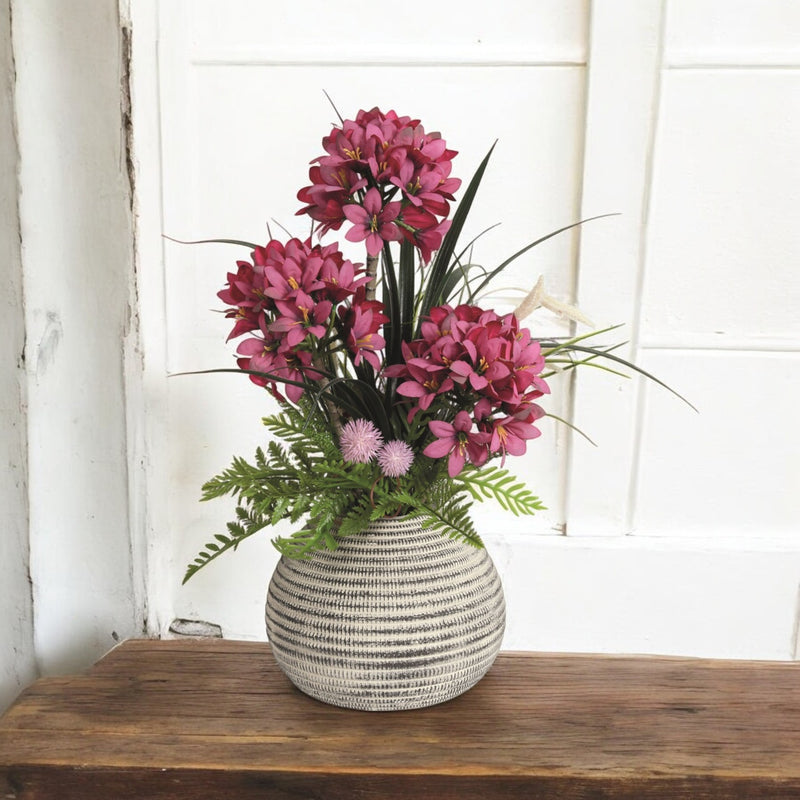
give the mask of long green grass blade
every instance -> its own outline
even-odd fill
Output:
[[[388,242],[384,242],[383,251],[383,274],[384,278],[383,299],[390,321],[383,327],[386,335],[386,365],[399,363],[402,359],[400,343],[402,334],[402,328],[401,307],[396,273],[392,253]]]
[[[400,247],[400,257],[398,283],[400,298],[401,339],[407,342],[411,340],[413,331],[413,325],[414,307],[416,295],[415,288],[415,248],[411,242],[404,240]]]
[[[451,226],[444,238],[441,246],[434,258],[432,266],[428,276],[428,281],[419,310],[419,320],[425,319],[431,308],[442,302],[442,291],[450,269],[451,262],[459,237],[467,218],[495,145],[492,146],[476,171],[458,205],[453,217]],[[415,335],[419,334],[419,322]]]
[[[674,395],[685,403],[695,411],[699,413],[697,408],[687,399],[670,386],[642,368],[627,360],[614,355],[610,352],[572,344],[568,349],[594,354],[603,358],[606,358],[622,365],[651,380]]]
[[[479,293],[494,277],[505,269],[509,264],[529,250],[538,245],[562,233],[591,221],[603,218],[618,215],[615,213],[610,213],[584,219],[558,229],[532,242],[521,249],[508,258],[496,268],[490,272],[487,277],[472,294],[472,298]]]
[[[161,237],[173,242],[183,244],[192,244],[215,243],[240,245],[251,249],[255,249],[260,246],[249,242],[233,239],[208,239],[187,241],[178,239],[164,234]]]

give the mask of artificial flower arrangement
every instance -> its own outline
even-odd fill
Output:
[[[606,359],[643,371],[612,354],[613,347],[591,347],[584,336],[563,340],[538,338],[520,321],[542,301],[541,281],[515,313],[499,314],[478,304],[481,292],[516,257],[568,226],[530,244],[491,270],[473,269],[465,258],[473,242],[461,247],[458,240],[492,151],[483,159],[451,218],[449,211],[462,182],[450,174],[455,153],[438,133],[427,133],[419,121],[375,108],[339,122],[321,142],[325,153],[311,162],[309,185],[298,192],[302,213],[315,221],[314,237],[258,244],[235,242],[251,249],[250,260],[239,260],[219,295],[233,324],[229,339],[237,339],[238,368],[277,399],[283,411],[263,420],[274,437],[251,461],[239,458],[203,487],[203,500],[230,494],[237,498],[236,518],[187,568],[184,583],[201,568],[251,535],[283,520],[306,523],[298,533],[273,540],[282,555],[301,559],[321,548],[335,549],[340,538],[363,531],[373,520],[396,515],[416,515],[425,527],[478,547],[483,545],[468,514],[472,502],[492,498],[513,514],[532,514],[543,507],[537,497],[505,469],[505,458],[526,453],[527,443],[541,435],[536,422],[546,414],[537,401],[550,391],[547,380],[555,372]],[[318,238],[344,227],[349,242],[365,242],[365,265],[346,260],[336,243],[322,244]]]

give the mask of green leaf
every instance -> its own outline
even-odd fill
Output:
[[[287,537],[276,537],[271,541],[280,554],[290,558],[302,559],[310,557],[317,550],[321,548],[336,549],[336,541],[322,528],[309,526]]]
[[[188,241],[181,240],[162,234],[162,237],[173,242],[183,244],[192,244],[215,243],[239,245],[246,247],[252,250],[256,249],[260,245],[244,241],[233,239],[208,239]]]
[[[358,503],[347,512],[341,520],[337,530],[337,536],[344,537],[357,534],[363,532],[367,527],[372,519],[371,514],[373,509],[368,496],[364,495],[359,503]]]
[[[444,536],[462,541],[475,547],[482,548],[484,545],[469,516],[471,502],[464,494],[453,494],[442,505],[422,502],[416,497],[410,494],[398,493],[397,498],[415,510],[414,516],[418,516],[424,529],[434,530]]]
[[[587,218],[558,229],[530,243],[518,251],[501,263],[498,267],[491,271],[479,285],[476,290],[470,292],[470,302],[474,302],[474,297],[497,275],[501,272],[511,263],[517,258],[534,247],[561,233],[584,224],[587,222],[611,216],[618,215],[614,213],[610,213]]]
[[[583,437],[593,446],[597,446],[595,442],[582,430],[573,424],[557,415],[551,413],[547,413],[546,416],[550,417],[563,424]]]
[[[620,364],[644,376],[668,391],[684,402],[697,413],[698,409],[691,402],[671,387],[647,371],[633,363],[627,360],[615,355],[608,350],[603,350],[573,344],[569,346],[569,350],[589,353],[599,357],[608,359]]]
[[[231,537],[214,536],[218,541],[222,542],[222,547],[214,542],[207,543],[192,563],[187,566],[182,583],[184,584],[203,567],[224,553],[232,549],[235,550],[244,539],[248,538],[262,529],[268,524],[268,520],[248,516],[246,525],[242,526],[232,523],[228,523],[227,527]]]
[[[439,249],[435,256],[428,276],[427,283],[420,305],[416,336],[419,336],[419,323],[428,316],[431,308],[439,305],[442,301],[442,294],[450,269],[450,265],[458,240],[471,208],[495,145],[493,144],[476,171],[461,199],[454,214],[450,228],[445,236]]]
[[[398,363],[402,360],[400,345],[402,332],[402,322],[399,292],[396,272],[389,243],[385,241],[382,252],[382,260],[384,281],[383,288],[383,301],[390,321],[384,325],[384,330],[386,342],[386,365]]]
[[[532,515],[536,512],[545,508],[540,502],[538,497],[534,495],[526,488],[525,484],[517,479],[507,471],[490,465],[479,470],[473,467],[469,467],[464,470],[453,480],[457,483],[462,484],[475,500],[494,499],[504,509],[516,515]]]
[[[411,341],[413,332],[414,310],[416,294],[415,287],[415,247],[410,241],[402,240],[400,247],[400,255],[398,288],[400,299],[400,327],[401,339],[406,342]]]

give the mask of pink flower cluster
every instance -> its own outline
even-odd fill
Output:
[[[252,262],[237,261],[237,273],[229,273],[227,285],[217,296],[229,306],[226,316],[236,320],[228,339],[251,333],[237,348],[239,368],[273,375],[293,383],[286,383],[286,395],[296,404],[304,390],[305,381],[319,379],[323,375],[312,363],[318,340],[331,335],[340,336],[357,366],[364,358],[378,370],[381,363],[377,353],[386,344],[378,331],[386,320],[381,302],[364,300],[364,287],[369,279],[358,266],[344,259],[336,244],[311,246],[310,242],[292,238],[286,244],[273,240],[251,252]],[[275,381],[261,375],[251,375],[251,380],[269,389],[278,399],[283,400]]]
[[[403,429],[403,419],[390,421],[383,432],[365,418],[345,419],[339,434],[341,452],[347,462],[366,463],[375,458],[385,477],[399,478],[409,472],[418,449],[431,458],[448,458],[448,474],[456,476],[468,461],[479,467],[492,457],[524,454],[527,441],[541,435],[534,424],[544,413],[535,401],[550,390],[541,376],[545,363],[539,344],[511,313],[505,316],[470,305],[435,307],[420,327],[420,338],[401,342],[403,362],[384,367],[382,326],[390,321],[383,303],[373,300],[376,275],[369,258],[370,275],[342,255],[337,244],[324,245],[293,238],[284,243],[274,240],[253,249],[250,261],[241,260],[218,296],[227,306],[226,316],[234,321],[228,339],[242,337],[236,350],[239,367],[281,401],[297,402],[315,381],[367,381],[373,394],[382,392],[389,415],[408,413],[408,423],[419,414],[408,441],[383,438]],[[438,133],[426,133],[419,121],[375,108],[344,122],[323,139],[325,154],[311,163],[310,184],[297,195],[306,205],[300,210],[319,223],[318,234],[338,229],[348,221],[347,240],[364,243],[369,256],[378,256],[389,242],[410,242],[426,263],[440,246],[450,224],[446,217],[461,180],[450,176],[453,152]],[[345,392],[340,415],[348,418],[354,407]]]
[[[526,440],[538,437],[541,432],[532,424],[545,413],[534,401],[550,390],[540,374],[546,365],[539,343],[531,338],[530,330],[520,327],[513,313],[500,317],[493,311],[485,311],[476,306],[462,305],[455,308],[446,305],[431,309],[430,318],[421,325],[421,337],[403,346],[404,364],[391,366],[384,370],[385,376],[405,379],[397,388],[397,393],[412,400],[414,404],[409,413],[409,419],[419,412],[444,408],[459,409],[452,422],[436,419],[429,421],[429,430],[437,438],[422,451],[433,459],[448,456],[448,472],[452,477],[459,473],[467,460],[477,466],[484,464],[491,454],[520,455],[526,451]]]
[[[306,204],[297,214],[306,213],[321,224],[320,233],[339,229],[346,219],[353,225],[345,237],[351,241],[365,241],[368,254],[374,256],[380,252],[384,242],[407,240],[419,248],[424,262],[429,262],[432,252],[438,249],[450,224],[447,219],[449,204],[461,181],[450,177],[452,159],[455,155],[438,133],[426,133],[419,120],[374,108],[370,111],[359,111],[355,120],[346,120],[322,141],[327,154],[316,159],[309,172],[311,185],[300,190],[297,198]]]

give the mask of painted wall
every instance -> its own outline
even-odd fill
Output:
[[[11,8],[8,0],[0,1],[0,264],[4,265],[0,284],[0,449],[4,455],[0,474],[0,711],[4,708],[36,674],[33,641],[33,604],[28,572],[25,376],[23,354],[25,337],[23,312],[17,180],[18,157],[13,97],[14,69],[11,36]]]
[[[116,0],[87,0],[66,4],[26,0],[13,4],[13,39],[16,69],[16,109],[18,126],[22,283],[24,303],[30,568],[33,593],[35,655],[42,673],[72,671],[85,666],[123,638],[142,630],[142,607],[136,603],[129,523],[126,375],[135,307],[131,306],[133,278],[132,228],[124,120],[125,102],[122,41]]]

